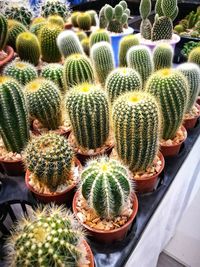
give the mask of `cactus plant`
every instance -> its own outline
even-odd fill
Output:
[[[88,31],[89,31],[92,24],[92,20],[90,15],[86,12],[82,13],[80,13],[77,17],[77,22],[78,26],[81,30]]]
[[[140,75],[142,79],[143,86],[144,86],[148,78],[151,74],[153,70],[153,63],[151,54],[150,49],[143,45],[139,45],[131,48],[129,50],[127,54],[127,59],[128,67],[134,68]]]
[[[79,14],[80,16],[80,12],[76,11],[72,13],[71,18],[71,22],[73,26],[74,27],[78,27],[78,25],[77,18]]]
[[[87,37],[85,38],[81,41],[81,44],[86,55],[89,56],[90,54],[90,39]]]
[[[87,34],[83,31],[79,31],[77,32],[76,33],[76,34],[79,40],[81,41],[85,38],[87,38]]]
[[[139,11],[140,9],[140,13],[142,20],[147,19],[150,14],[151,10],[151,1],[149,0],[143,0],[140,2]]]
[[[33,19],[31,25],[40,24],[38,23],[46,22],[46,18],[42,17],[37,17]]]
[[[156,2],[155,9],[155,13],[158,14],[159,18],[160,17],[164,15],[162,9],[162,1],[164,0],[157,0]]]
[[[46,79],[42,78],[37,78],[26,85],[24,89],[25,94],[28,102],[30,115],[33,117],[31,118],[37,119],[41,122],[44,127],[50,129],[48,130],[53,130],[58,128],[62,123],[61,100],[61,95],[58,88],[56,84]]]
[[[8,24],[7,19],[3,16],[5,15],[0,14],[0,30],[1,28],[0,37],[0,50],[1,52],[4,48],[6,44],[8,36]]]
[[[106,18],[104,12],[106,5],[102,7],[99,13],[99,26],[101,29],[105,29],[107,27],[108,23]]]
[[[86,82],[90,82],[90,83],[94,82],[94,74],[90,60],[84,55],[78,54],[74,54],[70,56],[65,60],[63,72],[64,74],[64,82],[67,88],[73,87],[74,85],[79,84]]]
[[[94,10],[88,10],[86,13],[90,15],[91,19],[91,26],[96,26],[97,24],[97,20],[98,16],[96,11]]]
[[[64,27],[65,22],[64,21],[62,17],[58,15],[51,15],[50,17],[49,15],[47,22],[48,20],[48,23],[56,24],[57,25],[63,29]]]
[[[27,31],[26,27],[24,25],[17,21],[13,20],[8,20],[8,35],[7,44],[11,46],[15,51],[16,49],[16,40],[19,34]]]
[[[71,13],[69,4],[68,2],[64,3],[58,0],[54,0],[54,1],[49,0],[42,6],[41,11],[41,13],[42,17],[46,17],[46,18],[50,16],[51,15],[57,15],[61,16],[64,20],[67,20],[70,16]]]
[[[188,62],[194,63],[198,65],[200,68],[200,47],[197,47],[193,49],[192,50],[189,54],[188,58]]]
[[[181,71],[186,78],[187,78],[189,91],[188,102],[186,108],[186,113],[189,113],[194,105],[200,91],[200,69],[196,64],[192,63],[182,63],[184,64],[180,64],[177,68],[177,70]]]
[[[21,60],[27,61],[35,65],[38,65],[40,57],[40,45],[37,37],[33,34],[29,32],[24,32],[20,34],[19,34],[16,41],[16,49],[19,56]]]
[[[143,38],[147,39],[151,39],[151,31],[152,27],[151,23],[148,18],[149,14],[150,16],[151,8],[151,1],[149,0],[142,0],[140,3],[140,8],[139,6],[140,13],[142,20],[140,26],[140,32]]]
[[[99,42],[92,46],[90,53],[95,70],[97,77],[97,78],[102,85],[104,85],[107,77],[110,72],[114,69],[114,58],[113,51],[111,45],[107,42]]]
[[[145,19],[141,21],[140,28],[140,32],[143,38],[148,40],[151,39],[152,24],[151,23],[149,19]]]
[[[46,22],[40,22],[42,23],[32,24],[30,27],[30,32],[34,34],[35,34],[39,39],[40,31],[42,28],[44,26],[48,23]]]
[[[17,81],[10,77],[6,76],[0,76],[0,115],[1,113],[0,120],[0,134],[2,138],[7,151],[10,151],[20,153],[25,147],[30,137],[29,134],[28,111],[26,104],[24,95],[21,87]]]
[[[134,70],[130,68],[117,68],[110,73],[107,78],[105,87],[111,102],[112,103],[121,95],[127,92],[132,91],[137,91],[142,89],[142,82],[140,77],[138,73]]]
[[[127,62],[126,58],[128,50],[133,46],[138,45],[139,45],[139,41],[137,37],[134,35],[126,35],[128,36],[124,36],[121,40],[119,46],[119,66],[121,67],[125,67],[127,66]]]
[[[18,81],[21,85],[25,85],[38,76],[36,68],[33,65],[26,62],[20,61],[13,61],[5,67],[4,72],[3,72],[5,76],[9,76],[12,77]]]
[[[110,159],[107,157],[101,157],[90,161],[86,167],[83,171],[81,175],[81,192],[83,196],[86,200],[88,204],[88,206],[95,210],[96,213],[102,218],[111,219],[116,216],[120,215],[121,212],[127,203],[127,200],[131,198],[131,194],[133,191],[131,181],[129,176],[129,172],[126,167],[116,160]]]
[[[66,102],[66,105],[73,130],[74,135],[76,139],[78,145],[83,148],[90,149],[94,149],[99,148],[103,146],[107,140],[109,135],[109,106],[106,94],[100,87],[88,83],[84,83],[76,86],[69,91]]]
[[[172,69],[162,69],[152,74],[148,81],[146,85],[146,91],[154,95],[160,104],[162,110],[163,120],[163,133],[162,135],[164,140],[172,139],[175,137],[176,133],[182,122],[186,107],[187,103],[188,93],[188,84],[186,79],[180,71]]]
[[[60,33],[57,39],[57,45],[61,54],[66,58],[68,56],[72,54],[79,54],[77,53],[83,54],[84,52],[80,42],[77,36],[73,31],[69,30],[68,30]]]
[[[13,7],[7,7],[5,11],[5,16],[9,19],[16,20],[23,24],[26,27],[30,25],[33,14],[32,13],[27,7],[21,6],[16,7],[12,6]]]
[[[90,38],[90,47],[91,47],[96,43],[103,41],[105,41],[109,43],[110,43],[110,38],[108,32],[104,29],[97,29],[97,30],[91,33]]]
[[[160,69],[167,68],[171,68],[172,66],[173,55],[173,51],[172,46],[166,43],[161,43],[156,46],[153,52],[153,57],[154,69],[155,71]]]

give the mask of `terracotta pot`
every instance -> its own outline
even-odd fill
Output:
[[[200,104],[200,96],[198,96],[197,101],[196,101],[199,106]]]
[[[7,53],[7,57],[2,60],[0,60],[0,72],[3,70],[4,66],[12,60],[14,56],[14,51],[12,47],[8,46],[5,47],[5,52]]]
[[[0,163],[5,173],[9,176],[21,176],[25,174],[25,170],[24,168],[23,161],[21,160],[12,161],[10,160],[5,161],[1,160]]]
[[[199,112],[199,114],[196,116],[192,118],[185,119],[183,124],[186,129],[187,131],[187,129],[191,129],[195,127],[196,124],[199,117],[200,117],[200,106],[198,104],[194,105],[198,108]]]
[[[92,228],[86,224],[82,223],[77,216],[78,211],[77,210],[77,203],[80,192],[79,191],[75,193],[72,206],[74,214],[75,214],[80,223],[88,232],[92,237],[99,241],[103,243],[111,243],[116,241],[120,241],[124,239],[126,237],[129,230],[135,218],[138,211],[138,202],[137,197],[135,193],[133,193],[133,211],[128,221],[121,227],[117,229],[111,230],[99,230]]]
[[[148,176],[148,174],[144,177],[139,179],[135,179],[133,178],[136,185],[136,192],[140,193],[144,193],[151,192],[153,191],[158,179],[158,177],[163,170],[165,165],[165,161],[163,156],[161,152],[159,152],[158,155],[162,163],[161,162],[161,166],[159,172],[152,176]]]
[[[64,191],[53,194],[48,193],[40,193],[35,190],[29,183],[30,172],[31,171],[27,170],[25,176],[25,182],[28,189],[32,192],[36,199],[43,203],[47,203],[54,202],[59,205],[59,204],[70,203],[72,202],[76,189],[76,185],[78,184],[75,184],[71,186],[65,190]],[[75,161],[75,165],[79,167],[80,170],[82,166],[80,163],[76,158]]]
[[[67,30],[72,29],[72,23],[68,22],[64,24],[66,25],[63,27]]]
[[[90,263],[89,267],[94,267],[95,266],[94,263],[94,257],[91,249],[88,243],[84,240],[83,241],[84,245],[86,248],[88,259],[90,262]]]
[[[164,157],[172,156],[176,156],[179,152],[182,144],[183,144],[187,137],[187,132],[184,126],[181,126],[181,129],[184,131],[185,137],[179,144],[177,144],[169,146],[160,145],[160,150]]]

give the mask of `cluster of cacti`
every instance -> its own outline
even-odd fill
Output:
[[[96,26],[97,25],[97,21],[98,17],[97,12],[94,10],[89,10],[86,12],[90,15],[91,19],[91,26]]]
[[[5,12],[5,16],[9,19],[17,20],[18,21],[24,25],[26,26],[30,25],[32,17],[33,16],[31,10],[30,10],[26,7],[20,6],[16,7],[12,6],[14,7],[10,7],[6,8]]]
[[[143,38],[146,39],[151,39],[151,34],[152,26],[150,20],[148,18],[149,14],[150,16],[151,8],[151,0],[141,0],[139,10],[140,10],[140,14],[142,19],[140,26],[140,32]]]
[[[162,137],[166,140],[175,138],[176,133],[182,122],[186,107],[188,99],[188,84],[186,79],[180,71],[172,69],[163,69],[154,73],[149,79],[146,85],[146,91],[150,93],[155,96],[159,103],[161,107],[163,118],[163,132]]]
[[[41,11],[41,15],[44,17],[49,17],[51,15],[58,15],[64,19],[67,20],[65,19],[69,18],[71,13],[69,3],[64,3],[58,0],[49,0],[42,6]]]
[[[131,171],[143,171],[152,164],[154,159],[158,152],[159,146],[159,142],[161,127],[161,116],[159,106],[155,98],[149,94],[144,92],[130,92],[119,97],[114,104],[113,109],[113,126],[116,143],[116,147],[119,158],[128,166]]]
[[[90,47],[91,47],[96,43],[103,41],[105,41],[109,43],[110,43],[110,37],[108,32],[104,29],[97,29],[97,30],[92,32],[90,36]]]
[[[125,67],[127,66],[127,62],[126,57],[127,59],[127,53],[128,51],[132,46],[139,45],[139,41],[137,37],[134,35],[126,35],[128,36],[124,36],[121,40],[119,46],[119,66],[121,67]]]
[[[38,39],[33,33],[29,32],[23,32],[18,35],[16,42],[16,50],[21,60],[23,60],[31,63],[35,65],[38,65],[40,58],[40,45]]]
[[[81,41],[86,38],[87,38],[87,34],[83,31],[79,31],[77,32],[76,33],[76,34],[79,40]]]
[[[30,114],[33,119],[38,119],[42,124],[45,128],[51,129],[53,130],[58,128],[62,123],[62,114],[61,95],[59,90],[56,84],[51,81],[44,78],[39,78],[32,81],[25,86],[24,90],[27,100]]]
[[[142,80],[143,86],[144,86],[148,78],[151,74],[153,70],[153,63],[150,49],[147,47],[143,45],[137,45],[139,46],[134,46],[128,50],[127,57],[127,61],[128,67],[135,69],[140,75]]]
[[[21,87],[17,81],[11,77],[5,76],[0,76],[0,115],[1,113],[0,120],[0,134],[2,138],[7,151],[10,151],[20,153],[26,146],[30,136],[29,135],[28,111],[26,104],[24,95]]]
[[[107,42],[99,42],[92,46],[90,53],[91,57],[95,70],[98,81],[103,85],[104,85],[107,77],[109,73],[113,70],[115,65],[114,62],[114,58],[113,51],[111,45]]]
[[[7,247],[11,248],[7,252],[7,258],[10,266],[24,266],[28,267],[39,266],[47,267],[54,266],[71,266],[76,267],[80,266],[79,261],[82,262],[87,252],[83,242],[84,234],[75,220],[73,215],[63,207],[58,207],[50,205],[32,212],[31,213],[29,218],[24,218],[19,221],[11,236],[7,241]]]
[[[57,15],[52,15],[48,17],[48,20],[47,18],[48,23],[56,24],[57,25],[63,29],[64,28],[64,24],[65,24],[64,20],[61,16]]]
[[[33,65],[26,62],[20,61],[13,61],[5,67],[4,72],[3,72],[5,76],[9,76],[12,77],[18,81],[21,85],[25,85],[38,76],[37,71],[37,70]]]
[[[189,53],[188,62],[194,63],[198,65],[200,68],[200,47],[197,47],[195,48]]]
[[[173,55],[174,53],[172,48],[171,45],[170,45],[166,43],[161,43],[156,46],[153,52],[153,57],[154,69],[155,71],[160,69],[167,68],[171,68],[172,66]]]
[[[109,134],[109,106],[106,94],[103,90],[94,84],[84,83],[85,84],[78,85],[69,91],[67,96],[66,105],[68,112],[74,135],[76,139],[78,145],[83,148],[90,149],[94,149],[102,147],[105,143],[108,138]]]
[[[1,14],[0,15],[0,30],[1,28],[0,35],[0,51],[3,50],[6,44],[8,36],[8,23],[6,18]]]
[[[79,14],[78,14],[77,18],[77,22],[78,26],[81,30],[88,31],[89,31],[92,24],[92,20],[90,14],[86,13],[88,12],[83,12]]]
[[[111,219],[116,216],[119,216],[123,209],[127,203],[127,200],[130,200],[131,194],[133,191],[130,177],[129,172],[126,167],[122,165],[119,161],[114,160],[107,157],[102,157],[90,161],[84,170],[81,175],[81,192],[83,196],[86,200],[88,204],[88,206],[95,210],[96,213],[102,218]]]
[[[77,18],[79,14],[80,16],[80,12],[76,11],[72,13],[71,18],[71,22],[73,26],[74,27],[78,27],[78,25]]]
[[[90,39],[87,37],[85,38],[81,41],[81,44],[86,55],[89,56],[90,54]]]
[[[70,30],[67,30],[60,33],[57,39],[57,45],[61,54],[66,58],[68,56],[72,54],[79,54],[77,53],[83,54],[84,52],[78,37],[77,36],[74,32]]]
[[[8,35],[7,44],[11,46],[15,51],[16,49],[16,41],[19,34],[27,31],[26,27],[22,24],[19,22],[15,20],[8,20]]]
[[[111,102],[112,103],[121,95],[127,92],[132,91],[137,91],[142,89],[142,82],[139,74],[134,70],[130,68],[117,68],[110,73],[107,78],[105,87]]]

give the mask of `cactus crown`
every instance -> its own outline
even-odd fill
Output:
[[[18,21],[24,25],[26,26],[30,25],[33,14],[32,13],[27,7],[20,6],[18,7],[7,7],[5,11],[5,16],[9,19],[13,19]]]
[[[172,66],[173,55],[174,53],[172,48],[171,45],[170,45],[166,43],[161,43],[156,46],[153,52],[153,57],[154,69],[155,71],[160,69],[167,68],[171,68]]]
[[[92,32],[92,34],[90,36],[90,47],[91,47],[96,43],[103,41],[105,41],[109,43],[110,43],[110,37],[108,33],[105,29],[97,29],[96,31]]]
[[[79,14],[78,13],[77,19],[77,23],[79,28],[85,31],[91,30],[90,29],[90,28],[92,24],[92,20],[90,14],[87,13],[87,12],[83,12]]]
[[[58,15],[62,17],[63,19],[67,20],[70,16],[71,12],[69,3],[66,0],[65,4],[58,0],[54,0],[54,1],[49,0],[42,6],[41,13],[42,17],[49,17],[51,15]]]
[[[64,28],[64,23],[65,23],[62,17],[58,15],[51,15],[50,17],[49,15],[47,22],[48,20],[48,24],[49,23],[55,24],[61,27],[62,28]]]
[[[7,20],[4,15],[0,14],[0,30],[1,28],[0,37],[0,51],[3,50],[6,44],[8,36],[8,24]]]
[[[127,201],[131,198],[131,194],[133,191],[131,181],[129,177],[129,172],[126,167],[116,160],[110,159],[107,157],[102,157],[94,160],[89,161],[87,165],[83,171],[81,175],[81,192],[84,198],[86,199],[89,206],[90,207],[95,210],[95,212],[103,218],[109,219],[114,217],[121,214],[120,213],[127,203]]]

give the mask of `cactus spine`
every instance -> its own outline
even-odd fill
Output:
[[[8,20],[8,35],[7,44],[11,46],[15,51],[16,49],[16,40],[19,34],[27,31],[26,27],[22,24],[21,23],[14,20]]]
[[[90,149],[94,149],[102,147],[106,141],[109,135],[109,106],[106,94],[101,88],[92,84],[85,83],[85,84],[78,85],[69,91],[69,93],[67,97],[66,104],[73,130],[76,140],[79,146],[83,148]]]
[[[8,19],[12,19],[18,21],[27,27],[28,26],[29,26],[33,15],[31,11],[27,8],[22,6],[16,7],[12,6],[11,8],[7,7],[5,11],[5,15]]]
[[[0,15],[0,30],[1,28],[0,37],[0,51],[3,50],[6,44],[8,36],[8,23],[5,17],[1,14]]]
[[[154,69],[155,71],[160,69],[167,68],[171,68],[172,66],[173,54],[173,50],[171,46],[171,45],[165,43],[161,43],[156,46],[153,52],[153,57]]]
[[[81,30],[88,31],[89,31],[92,24],[91,16],[86,12],[82,13],[80,13],[77,17],[77,22],[78,26]]]
[[[110,39],[109,35],[107,31],[103,29],[99,29],[91,33],[90,38],[90,47],[91,47],[96,43],[103,41],[105,41],[109,43],[110,43]]]
[[[128,50],[129,50],[132,46],[139,45],[139,41],[137,37],[133,35],[127,35],[129,36],[124,36],[121,40],[119,46],[119,63],[120,67],[127,67],[127,61],[126,59]]]
[[[19,153],[23,150],[27,143],[30,137],[29,135],[28,112],[24,96],[21,88],[17,81],[12,78],[5,76],[0,76],[0,115],[1,113],[0,120],[0,134],[2,138],[7,151],[10,151]]]
[[[49,0],[45,2],[45,3],[42,7],[41,12],[41,16],[46,18],[50,16],[51,15],[58,15],[64,19],[65,20],[67,20],[70,16],[71,13],[69,3],[67,1],[64,3],[59,0],[49,1],[51,0]]]
[[[193,49],[192,50],[189,54],[188,58],[188,62],[194,63],[198,65],[200,68],[200,47],[197,47]]]

